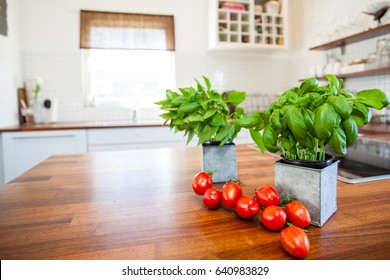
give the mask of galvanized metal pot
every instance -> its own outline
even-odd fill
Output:
[[[227,182],[231,180],[237,180],[237,168],[236,149],[236,145],[231,141],[229,141],[222,146],[220,146],[220,142],[204,142],[202,145],[202,170],[207,171],[212,171],[214,172],[212,176],[214,182]]]
[[[338,160],[332,160],[328,166],[317,168],[312,168],[305,166],[287,163],[282,159],[275,162],[274,166],[275,170],[274,173],[275,177],[274,186],[282,197],[285,193],[291,197],[296,198],[306,206],[311,216],[311,224],[320,227],[337,211],[337,178]]]

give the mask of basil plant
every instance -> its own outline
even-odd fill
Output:
[[[369,123],[371,116],[370,107],[379,110],[389,105],[389,100],[385,93],[377,89],[372,89],[360,91],[354,94],[342,88],[343,81],[332,75],[326,75],[329,84],[320,87],[316,78],[310,78],[302,82],[299,87],[294,87],[284,92],[276,101],[271,104],[266,112],[255,112],[247,115],[243,115],[234,122],[236,126],[248,128],[252,138],[263,153],[267,150],[272,153],[279,152],[286,158],[312,161],[325,159],[325,146],[331,147],[337,155],[344,157],[347,153],[347,147],[355,142],[358,136],[358,127]]]
[[[211,88],[210,80],[204,76],[205,88],[200,82],[195,79],[197,87],[193,87],[179,88],[178,93],[167,89],[165,99],[154,104],[160,105],[160,109],[167,112],[160,115],[165,121],[163,125],[167,124],[171,129],[175,129],[175,132],[181,131],[185,132],[184,136],[187,136],[187,144],[192,140],[195,135],[198,136],[198,146],[206,141],[215,142],[220,142],[221,146],[230,140],[234,140],[242,127],[234,125],[234,121],[244,114],[243,108],[235,107],[245,101],[246,93],[241,91],[230,91],[225,100],[221,94]],[[229,104],[230,108],[234,107],[234,111],[229,110]]]

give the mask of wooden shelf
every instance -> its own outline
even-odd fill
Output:
[[[371,76],[375,75],[388,74],[390,73],[390,66],[386,66],[388,67],[383,67],[374,69],[370,69],[362,71],[357,72],[353,72],[341,74],[336,75],[337,77],[342,79],[354,77]],[[314,77],[318,80],[326,80],[328,79],[324,76],[320,77]],[[301,79],[298,81],[303,81],[306,79]]]
[[[369,39],[380,36],[385,35],[390,33],[390,23],[388,24],[382,25],[376,28],[371,29],[342,38],[323,44],[312,47],[308,50],[327,50],[339,47],[344,47],[345,45]]]

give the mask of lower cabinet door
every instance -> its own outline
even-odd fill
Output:
[[[44,131],[22,132],[16,132],[2,133],[2,146],[3,154],[4,178],[5,184],[47,158],[53,155],[63,154],[86,153],[86,131],[82,129],[80,130],[62,130]]]

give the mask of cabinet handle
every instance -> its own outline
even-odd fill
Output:
[[[33,139],[39,139],[56,138],[73,138],[76,136],[74,135],[69,134],[67,135],[57,135],[39,136],[20,136],[12,137],[12,139],[16,140]]]

